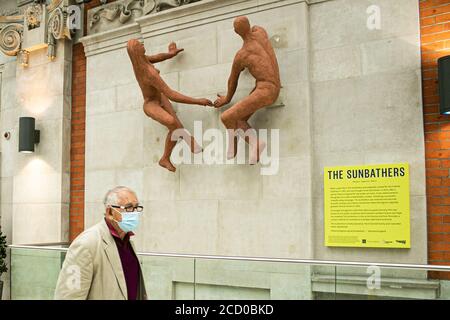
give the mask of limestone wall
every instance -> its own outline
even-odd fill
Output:
[[[125,26],[83,38],[87,59],[86,180],[86,228],[96,223],[103,215],[102,199],[106,190],[118,184],[128,185],[136,190],[145,207],[145,216],[136,238],[139,251],[304,258],[364,260],[426,263],[426,225],[424,155],[421,102],[418,5],[416,0],[379,0],[382,16],[382,29],[370,31],[366,25],[367,15],[366,10],[374,1],[362,0],[309,1],[297,0],[204,0],[193,4],[139,18]],[[132,38],[142,38],[149,54],[166,51],[169,42],[174,41],[186,50],[180,56],[158,65],[162,76],[171,87],[191,96],[213,98],[217,92],[225,92],[232,59],[242,40],[233,32],[232,21],[238,15],[247,15],[253,24],[264,26],[272,38],[279,61],[283,88],[280,106],[259,111],[250,121],[257,128],[280,129],[280,164],[278,174],[266,177],[260,174],[261,165],[179,165],[175,174],[164,171],[157,163],[163,151],[166,129],[145,116],[142,110],[143,101],[125,49],[126,41]],[[324,248],[323,243],[323,166],[380,163],[407,162],[411,164],[411,189],[412,249],[406,250]],[[194,120],[201,120],[203,128],[223,128],[218,110],[180,104],[175,104],[179,117],[189,130],[193,131]],[[244,73],[239,86],[239,96],[249,92],[254,84],[250,76]]]
[[[2,81],[1,127],[2,133],[1,141],[2,209],[2,226],[5,227],[9,242],[17,244],[44,243],[67,241],[68,237],[69,170],[70,134],[70,69],[71,47],[61,41],[58,46],[59,55],[53,63],[48,60],[45,49],[31,52],[29,66],[25,68],[18,64],[15,59],[10,59],[3,64]],[[41,143],[37,144],[33,154],[18,153],[19,118],[25,116],[34,117],[36,121],[36,129],[40,130]],[[3,132],[10,132],[12,138],[8,140],[3,137]]]
[[[99,220],[104,212],[101,201],[106,190],[115,184],[124,184],[135,188],[145,205],[145,217],[137,239],[140,250],[153,251],[237,255],[297,257],[311,257],[311,153],[308,52],[307,48],[308,6],[302,1],[266,1],[266,6],[256,1],[204,1],[144,18],[122,29],[85,38],[87,61],[86,191],[86,219],[88,227]],[[264,176],[260,174],[260,166],[238,165],[179,165],[175,175],[159,167],[158,162],[163,150],[167,129],[143,115],[142,107],[143,101],[125,47],[127,39],[142,37],[149,54],[167,51],[167,46],[172,40],[186,50],[179,57],[158,65],[162,76],[173,88],[191,96],[214,98],[217,92],[225,92],[232,61],[242,42],[233,30],[233,17],[246,13],[253,23],[263,25],[272,36],[278,34],[281,38],[278,53],[283,83],[283,98],[285,106],[259,112],[251,122],[258,128],[289,128],[280,132],[280,166],[278,175]],[[176,104],[178,116],[192,133],[195,119],[202,121],[203,130],[219,128],[226,133],[220,121],[220,111],[213,108]],[[247,74],[243,74],[238,91],[248,93],[254,86],[254,80]]]
[[[57,50],[58,55],[54,61],[48,61],[46,49],[30,52],[30,65],[25,68],[18,64],[15,57],[0,60],[1,91],[1,101],[0,126],[1,130],[0,143],[1,170],[0,174],[1,184],[0,208],[1,212],[0,224],[9,244],[25,244],[68,242],[69,215],[70,123],[70,87],[71,71],[70,67],[71,53],[70,43],[59,41]],[[19,118],[24,116],[36,118],[36,129],[40,130],[40,143],[35,146],[35,152],[31,154],[18,153]],[[9,296],[9,273],[2,276],[5,281],[4,299]],[[10,138],[5,140],[3,133],[10,132]]]
[[[394,1],[366,1],[341,0],[324,2],[310,7],[313,119],[313,182],[314,250],[316,259],[427,263],[427,248],[424,144],[421,87],[420,45],[417,1],[404,0]],[[329,248],[323,246],[323,166],[393,163],[410,163],[411,250],[375,249]],[[371,30],[366,27],[366,9],[372,4],[379,5],[381,16],[381,30]]]

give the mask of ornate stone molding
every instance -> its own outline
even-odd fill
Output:
[[[34,0],[17,0],[17,5],[19,6],[23,6],[30,3],[34,2]]]
[[[23,15],[25,10],[25,8],[21,7],[23,8],[16,8],[7,10],[3,9],[0,9],[0,16],[14,16]]]
[[[241,12],[245,12],[248,14],[277,7],[287,6],[292,4],[301,3],[309,4],[308,0],[202,0],[187,6],[181,6],[172,10],[168,10],[136,18],[125,25],[121,25],[115,28],[109,28],[105,31],[93,33],[80,39],[84,46],[85,52],[87,57],[126,47],[127,41],[132,38],[138,38],[145,39],[162,34],[186,28],[191,28],[196,26],[237,16]],[[177,21],[176,25],[172,22],[175,18]]]
[[[47,5],[43,4],[37,1],[13,11],[9,10],[15,15],[0,16],[0,51],[9,56],[18,56],[18,61],[25,66],[28,64],[28,55],[30,51],[48,47],[48,57],[53,60],[56,55],[56,44],[58,40],[67,39],[72,39],[71,31],[69,28],[68,14],[69,6],[74,3],[70,0],[53,0]],[[23,11],[24,15],[16,15]],[[24,0],[21,4],[29,3]]]
[[[4,27],[3,26],[3,24],[14,23],[22,23],[24,19],[23,15],[18,15],[14,16],[0,16],[0,28]]]
[[[185,10],[183,10],[188,8],[180,8],[166,11],[156,14],[138,18],[136,20],[140,27],[142,36],[144,39],[161,34],[183,29],[191,28],[196,26],[237,16],[245,12],[245,14],[249,14],[263,10],[267,10],[279,7],[287,6],[298,3],[304,3],[309,6],[309,0],[204,0]],[[177,19],[177,23],[175,26],[171,20]]]
[[[20,14],[25,10],[21,8],[17,9],[17,8],[13,10],[3,11],[0,12],[0,51],[4,54],[8,56],[14,56],[18,55],[21,50],[23,39],[23,26],[24,16]]]
[[[18,23],[11,23],[2,28],[0,32],[0,50],[5,54],[9,56],[16,56],[21,49],[23,30],[23,25]]]
[[[49,58],[53,60],[56,56],[56,41],[66,38],[71,40],[71,32],[68,27],[68,20],[67,22],[68,15],[66,7],[57,7],[50,13],[48,23],[48,54]]]
[[[51,3],[47,5],[47,11],[50,12],[57,8],[58,7],[60,7],[63,1],[64,0],[52,0],[52,2]]]
[[[26,27],[30,30],[36,28],[40,26],[42,20],[43,14],[42,6],[37,4],[33,4],[33,5],[28,6],[25,11],[25,15]]]
[[[196,2],[203,1],[201,0],[120,0],[115,2],[92,9],[88,12],[88,34],[91,34],[101,32],[133,22],[136,18],[148,15],[150,14]]]

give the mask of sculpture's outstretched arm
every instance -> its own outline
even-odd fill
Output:
[[[168,53],[161,53],[150,56],[146,56],[149,62],[153,64],[157,63],[173,58],[175,55]]]
[[[213,106],[213,104],[210,100],[201,98],[194,98],[186,96],[174,90],[170,89],[170,91],[165,94],[167,98],[168,98],[173,101],[181,103],[190,104],[200,105],[205,106]]]
[[[173,42],[169,44],[168,53],[160,53],[155,55],[147,56],[146,56],[149,62],[153,64],[156,63],[161,62],[174,57],[184,50],[183,48],[178,49],[175,43]]]
[[[226,96],[222,96],[218,94],[218,98],[213,105],[217,108],[219,108],[226,104],[230,103],[237,89],[240,74],[244,69],[241,65],[239,56],[237,55],[234,60],[230,76],[228,82],[228,89],[227,94]]]
[[[233,63],[233,64],[230,76],[228,82],[228,91],[226,97],[227,103],[229,103],[232,99],[235,93],[237,88],[240,75],[243,70],[243,68],[240,63],[238,58],[236,57]]]
[[[207,99],[203,99],[193,98],[182,94],[172,89],[164,82],[162,78],[158,75],[157,77],[152,78],[152,86],[153,86],[170,100],[176,102],[188,104],[208,106],[212,106],[213,105],[211,101]]]

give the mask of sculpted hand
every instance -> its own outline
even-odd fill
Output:
[[[229,103],[230,101],[227,100],[226,96],[222,96],[218,94],[217,97],[218,95],[218,97],[214,103],[214,107],[217,108],[219,108]]]
[[[169,54],[174,55],[172,56],[176,56],[179,53],[185,50],[182,48],[178,49],[175,42],[171,42],[173,43],[170,43],[168,48]]]
[[[211,102],[209,99],[207,99],[201,98],[203,99],[198,99],[198,103],[197,104],[204,106],[213,106],[212,100]]]

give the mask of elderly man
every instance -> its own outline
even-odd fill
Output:
[[[130,239],[137,227],[144,208],[139,205],[136,193],[127,187],[119,186],[109,191],[104,198],[105,210],[105,217],[97,224],[86,230],[73,241],[68,251],[61,271],[58,280],[55,293],[55,299],[118,300],[147,300],[143,278],[138,258],[135,253],[134,246]]]

